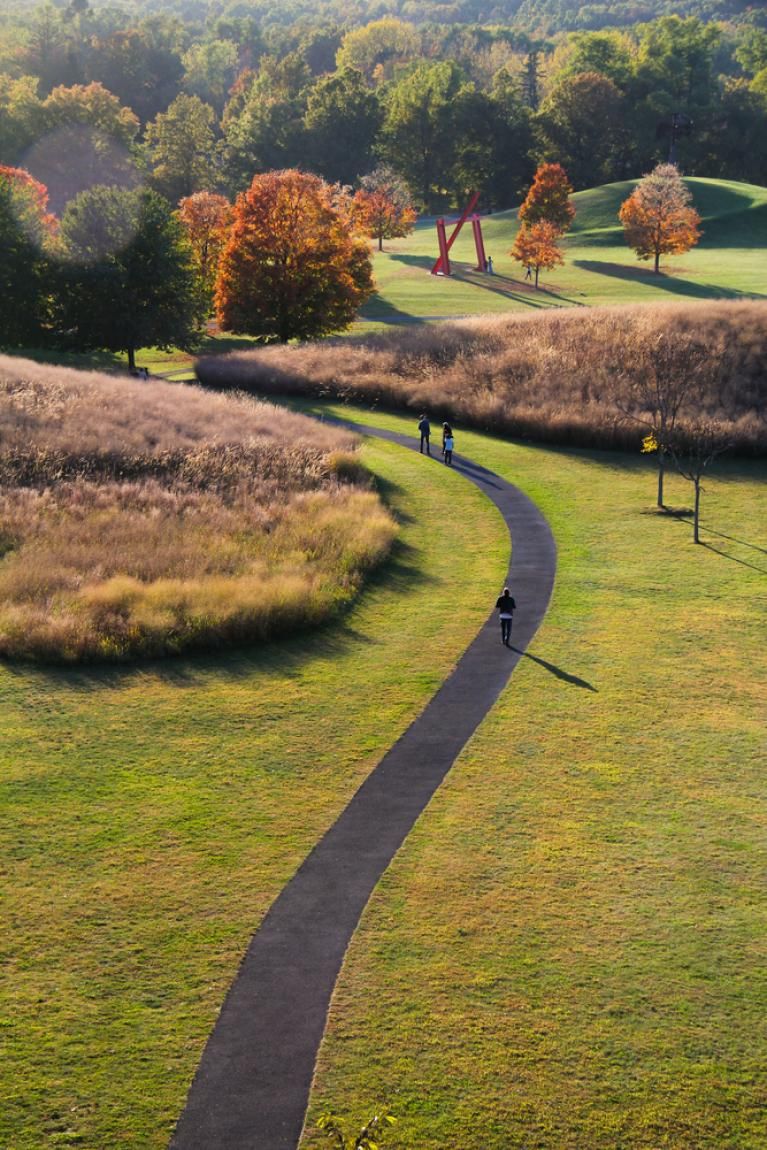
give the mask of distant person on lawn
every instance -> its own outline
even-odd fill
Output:
[[[450,425],[448,422],[444,422],[442,426],[442,450],[443,456],[445,451],[445,445],[447,437],[452,437],[452,430]]]
[[[454,439],[452,431],[449,427],[443,438],[443,447],[444,461],[446,465],[451,466],[454,443]]]
[[[418,424],[418,430],[420,434],[420,452],[423,453],[425,445],[427,455],[430,455],[430,424],[428,418],[423,413]]]
[[[501,596],[497,599],[496,606],[500,613],[500,617],[502,637],[502,641],[504,645],[509,646],[512,624],[513,612],[516,606],[514,598],[511,596],[509,588],[505,586]]]

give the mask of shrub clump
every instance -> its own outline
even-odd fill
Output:
[[[0,357],[0,656],[62,662],[155,656],[258,640],[321,621],[356,594],[366,572],[386,555],[397,531],[356,456],[354,436],[247,397],[207,394],[200,389],[154,381],[150,385]]]
[[[481,317],[397,331],[350,340],[261,349],[199,360],[197,371],[201,382],[220,389],[232,387],[263,394],[304,394],[428,412],[437,419],[460,420],[464,425],[539,441],[578,446],[639,450],[642,411],[637,402],[637,383],[651,373],[660,338],[671,352],[664,359],[679,376],[695,368],[699,375],[679,423],[704,415],[718,424],[722,437],[738,452],[763,454],[767,446],[767,304],[753,301],[556,310],[535,316]]]

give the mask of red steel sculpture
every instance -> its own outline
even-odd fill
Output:
[[[472,215],[479,199],[479,192],[474,192],[471,197],[460,218],[456,223],[448,239],[446,233],[446,226],[444,218],[440,218],[436,221],[437,235],[440,255],[431,270],[431,275],[451,275],[451,268],[449,251],[467,219]],[[477,258],[476,270],[484,271],[486,266],[486,258],[479,216],[475,213],[472,217],[472,227],[474,236]]]

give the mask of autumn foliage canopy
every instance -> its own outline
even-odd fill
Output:
[[[383,165],[362,179],[360,188],[356,193],[353,200],[354,217],[361,229],[368,235],[378,240],[378,249],[383,251],[383,240],[407,236],[413,229],[417,216],[410,193],[404,180],[389,166]]]
[[[350,197],[337,186],[332,186],[313,174],[290,169],[255,176],[249,189],[237,198],[229,237],[221,259],[215,299],[218,321],[223,329],[257,336],[268,342],[327,335],[345,329],[374,289],[368,245],[353,225]]]
[[[541,269],[550,269],[564,263],[563,255],[557,243],[560,233],[554,225],[545,220],[530,226],[523,226],[520,230],[511,253],[512,257],[529,267],[533,267],[535,274],[535,287],[538,287],[539,273]]]
[[[665,254],[681,254],[691,249],[700,237],[700,216],[692,206],[691,194],[675,165],[661,164],[641,180],[628,199],[623,204],[619,213],[627,244],[634,249],[641,260],[654,259],[654,270],[659,273],[660,255]]]
[[[186,230],[193,252],[200,279],[206,291],[212,293],[217,273],[219,260],[225,244],[232,215],[231,205],[223,195],[202,191],[182,199],[179,204],[179,217]]]
[[[543,222],[550,224],[561,234],[568,230],[575,215],[575,208],[569,198],[573,190],[564,168],[558,163],[544,163],[538,167],[533,183],[524,202],[520,208],[518,215],[523,224],[529,226]]]

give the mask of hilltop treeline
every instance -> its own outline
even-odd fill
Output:
[[[429,412],[433,418],[538,441],[579,446],[639,450],[643,429],[642,383],[657,376],[664,387],[684,378],[690,385],[678,426],[705,416],[733,450],[748,454],[767,453],[767,303],[712,303],[550,311],[536,316],[481,317],[325,344],[270,348],[202,359],[197,374],[206,386],[247,390],[259,394],[300,394]]]
[[[86,0],[63,7],[21,8],[0,22],[0,163],[25,167],[49,189],[55,210],[78,189],[73,184],[147,181],[173,203],[197,190],[240,191],[258,171],[302,166],[332,181],[353,184],[380,161],[388,162],[405,178],[422,207],[437,208],[463,200],[466,188],[479,188],[485,206],[507,207],[514,203],[541,159],[562,161],[576,188],[641,175],[668,155],[671,115],[677,115],[679,158],[685,173],[762,182],[767,180],[767,28],[758,26],[759,12],[742,10],[743,23],[706,23],[698,17],[701,7],[656,0],[580,6],[534,0],[486,9],[478,4],[392,6],[391,14],[369,22],[367,5],[311,5],[311,18],[300,6],[245,3],[224,11],[204,3],[129,8],[91,7]],[[711,1],[707,14],[730,19],[739,5]],[[644,22],[617,28],[622,8]],[[551,38],[540,29],[567,28]]]

